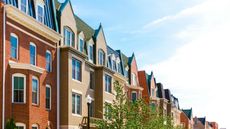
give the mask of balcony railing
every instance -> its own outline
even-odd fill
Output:
[[[96,129],[96,122],[102,120],[102,119],[91,117],[90,118],[90,129]],[[83,117],[82,122],[80,126],[84,127],[83,128],[83,129],[87,129],[88,117]]]

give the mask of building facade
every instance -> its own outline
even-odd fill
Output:
[[[57,49],[61,37],[58,32],[56,16],[56,11],[54,10],[54,2],[51,0],[40,1],[42,0],[29,1],[11,0],[13,1],[6,0],[1,5],[1,15],[0,19],[1,23],[1,33],[0,37],[1,41],[0,45],[1,53],[0,51],[1,67],[1,109],[2,110],[1,117],[1,129],[5,128],[7,121],[12,118],[15,120],[17,128],[25,129],[30,128],[36,129],[41,128],[57,128],[58,124],[57,91],[58,87],[57,76],[57,60],[58,56]]]

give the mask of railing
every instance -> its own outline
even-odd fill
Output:
[[[90,129],[96,129],[96,122],[102,120],[102,119],[91,117],[90,118]],[[83,129],[87,128],[88,118],[89,117],[83,117],[82,121],[83,122],[79,125],[83,127]]]

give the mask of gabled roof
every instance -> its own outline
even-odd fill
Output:
[[[76,25],[79,32],[81,32],[81,30],[84,34],[86,40],[91,40],[89,39],[93,38],[95,31],[95,30],[86,23],[80,18],[76,15],[75,14]]]
[[[206,122],[206,117],[202,118],[198,118],[199,122],[200,121],[204,126]]]
[[[134,52],[131,57],[128,58],[128,62],[129,66],[130,66],[132,62],[135,57],[135,56]]]
[[[172,102],[174,106],[178,109],[180,109],[179,102],[178,98],[177,98],[173,95],[171,95],[172,99]]]
[[[191,121],[192,117],[192,108],[190,109],[182,109],[182,110],[185,114]]]
[[[126,71],[126,67],[128,67],[128,58],[125,54],[120,51],[122,50],[115,50],[119,53],[121,61],[121,62],[123,73],[125,77],[129,77],[129,73],[130,72]]]

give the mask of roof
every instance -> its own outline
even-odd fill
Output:
[[[204,126],[206,122],[206,120],[205,116],[204,118],[198,118],[199,122],[200,121]]]
[[[173,95],[171,95],[172,98],[172,102],[177,109],[180,109],[179,102],[178,98],[177,98]]]
[[[54,0],[55,4],[56,11],[57,10],[59,10],[61,5],[61,4],[58,0]]]
[[[192,108],[190,109],[182,109],[182,110],[185,114],[191,121],[192,117]]]
[[[160,83],[157,83],[157,97],[160,98],[165,98],[165,93],[163,87],[164,86]]]
[[[128,63],[130,66],[132,62],[135,57],[134,52],[131,57],[128,58]]]
[[[79,32],[81,32],[81,30],[84,34],[86,40],[89,40],[90,39],[94,36],[95,30],[86,23],[80,18],[76,15],[75,14],[76,25]]]
[[[123,71],[124,76],[128,78],[129,77],[129,73],[130,72],[126,71],[126,67],[128,67],[128,58],[125,54],[120,51],[122,50],[116,50],[119,54],[120,55],[121,63]]]
[[[170,102],[172,102],[171,95],[171,93],[169,89],[166,89],[164,90],[165,94],[165,99],[166,99]]]

